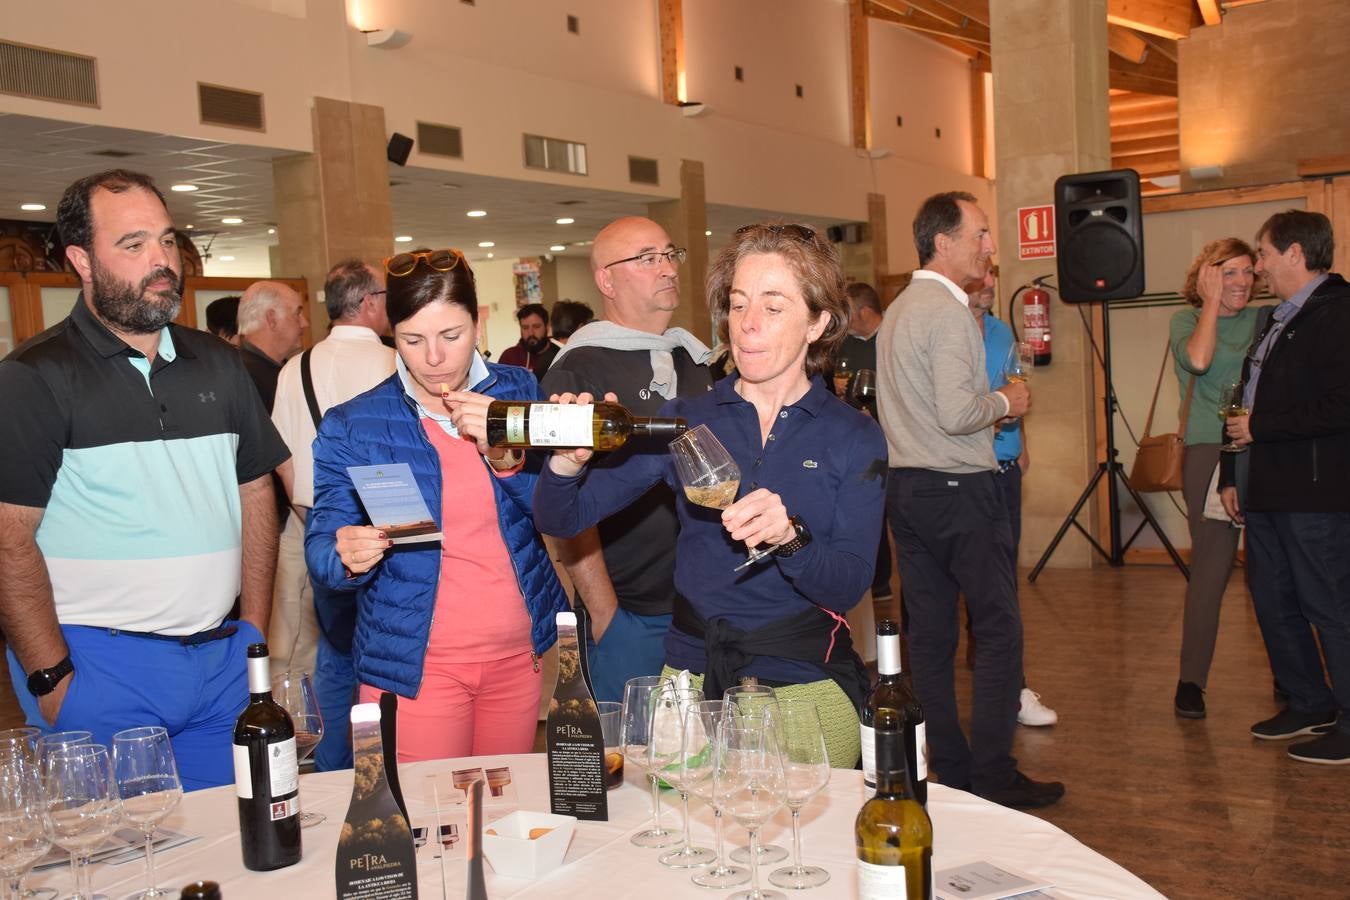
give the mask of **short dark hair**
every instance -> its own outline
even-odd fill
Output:
[[[595,314],[589,305],[582,302],[570,300],[561,300],[554,304],[550,316],[550,329],[554,337],[561,340],[569,338],[576,330],[594,319]]]
[[[438,271],[430,266],[425,258],[419,258],[413,270],[404,276],[389,275],[387,284],[386,311],[392,329],[429,305],[439,301],[462,306],[467,311],[475,324],[478,320],[478,302],[476,294],[476,279],[467,261],[459,251],[451,250],[460,257],[460,262],[448,271]]]
[[[933,195],[925,200],[918,211],[913,223],[913,233],[920,266],[926,266],[936,254],[935,239],[938,234],[951,234],[959,230],[964,216],[958,202],[977,203],[977,198],[968,192],[953,191]]]
[[[378,280],[367,265],[359,259],[351,258],[339,262],[331,268],[325,278],[324,289],[325,305],[330,321],[338,321],[355,313],[366,295],[379,290]]]
[[[210,333],[226,338],[234,337],[237,333],[237,317],[240,300],[238,295],[220,297],[208,304],[205,310],[207,329]]]
[[[537,316],[543,321],[546,326],[549,324],[549,315],[548,311],[544,305],[540,303],[530,303],[517,308],[515,315],[519,323],[531,315]]]
[[[870,284],[863,282],[853,282],[846,285],[845,293],[852,304],[859,308],[869,308],[881,315],[882,307],[879,296],[876,291]]]
[[[87,251],[91,249],[93,228],[90,208],[93,191],[100,188],[118,195],[132,189],[141,189],[154,194],[167,209],[167,204],[163,195],[156,186],[152,178],[142,173],[121,169],[113,169],[87,176],[73,183],[66,189],[58,206],[57,219],[58,232],[63,245],[80,247]]]
[[[1307,270],[1311,272],[1329,271],[1333,264],[1334,250],[1334,235],[1332,226],[1327,216],[1322,213],[1293,209],[1271,215],[1261,227],[1256,236],[1257,243],[1265,236],[1277,250],[1283,253],[1294,243],[1298,243],[1302,249]]]

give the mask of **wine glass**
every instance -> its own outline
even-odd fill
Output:
[[[56,891],[26,892],[23,883],[33,865],[47,853],[50,843],[45,831],[43,814],[44,804],[38,769],[29,745],[28,751],[22,746],[6,746],[0,749],[0,873],[4,876],[8,896],[15,898],[27,896],[54,896]]]
[[[35,742],[35,759],[38,765],[39,778],[45,778],[48,772],[48,760],[53,753],[67,747],[92,744],[92,733],[85,730],[69,730],[40,735]],[[72,877],[78,886],[80,876],[78,855],[70,850],[70,866]]]
[[[153,836],[160,823],[178,805],[183,793],[170,740],[166,728],[159,726],[145,726],[119,731],[113,735],[113,751],[114,773],[125,819],[140,829],[144,838],[146,863],[146,890],[135,894],[133,898],[165,897],[173,895],[174,891],[157,887],[155,883]]]
[[[695,875],[691,880],[700,887],[721,889],[746,883],[750,877],[748,869],[725,864],[723,853],[723,811],[713,790],[713,781],[719,729],[726,718],[726,700],[704,700],[687,709],[684,728],[685,742],[681,756],[683,782],[689,791],[709,805],[714,812],[715,851],[711,867]],[[701,743],[702,752],[691,752],[692,748]]]
[[[100,744],[78,744],[63,747],[49,753],[44,761],[44,823],[47,835],[51,841],[71,853],[75,859],[76,891],[71,900],[97,900],[104,895],[92,894],[89,857],[118,827],[121,817],[121,806],[107,747]]]
[[[12,752],[20,752],[27,756],[30,762],[37,760],[36,750],[37,742],[41,734],[39,729],[27,726],[23,726],[4,730],[0,730],[0,754]]]
[[[1245,386],[1241,381],[1227,383],[1221,392],[1218,413],[1221,420],[1226,424],[1228,418],[1248,415],[1249,411],[1245,403]],[[1221,451],[1233,453],[1242,452],[1246,450],[1248,446],[1236,444],[1230,438],[1221,447]]]
[[[724,693],[724,699],[727,703],[727,717],[739,726],[746,719],[761,718],[778,704],[777,696],[773,687],[754,683],[747,683],[728,688]],[[760,844],[757,850],[757,860],[761,865],[779,862],[789,857],[787,850],[775,844]],[[733,861],[743,863],[749,862],[751,849],[747,847],[737,847],[728,855]]]
[[[1034,349],[1030,343],[1025,341],[1013,342],[1004,364],[1004,379],[1010,383],[1024,383],[1028,382],[1035,364],[1035,356]]]
[[[734,894],[731,900],[761,900],[785,897],[777,891],[760,891],[758,879],[759,860],[758,837],[760,827],[784,804],[784,772],[775,737],[775,726],[769,717],[725,719],[714,763],[714,792],[721,807],[750,833],[750,889]]]
[[[853,377],[850,387],[850,396],[858,408],[874,412],[877,395],[876,374],[873,369],[859,369]]]
[[[694,504],[715,509],[725,509],[735,501],[741,478],[740,469],[731,455],[707,426],[701,424],[689,430],[670,443],[670,450],[687,499]],[[736,572],[772,554],[773,546],[763,545],[749,550],[746,562],[736,568]]]
[[[805,699],[779,699],[776,710],[770,712],[770,720],[774,725],[784,770],[785,804],[791,812],[793,837],[793,864],[770,872],[769,881],[778,887],[800,890],[824,885],[831,877],[826,870],[817,866],[804,866],[802,862],[800,810],[828,784],[831,767],[816,704]]]
[[[852,374],[850,367],[846,359],[841,357],[837,360],[832,374],[834,391],[837,396],[842,399],[846,397],[848,385]]]
[[[645,770],[650,781],[653,827],[632,836],[631,840],[634,845],[655,849],[667,847],[679,840],[679,835],[662,828],[660,821],[660,806],[658,788],[659,775],[651,769],[648,750],[652,731],[652,712],[659,697],[674,690],[672,681],[667,677],[657,675],[632,678],[625,683],[622,705],[621,739],[625,760]]]
[[[287,671],[272,677],[273,698],[290,714],[294,728],[298,762],[304,762],[312,755],[324,733],[324,724],[313,686],[311,674],[301,671]],[[326,815],[302,811],[299,817],[301,827],[310,827],[326,821]]]
[[[659,696],[653,705],[651,739],[648,745],[649,763],[653,772],[659,772],[662,778],[680,793],[683,813],[682,823],[683,839],[681,847],[660,856],[658,861],[671,868],[693,868],[706,865],[714,860],[712,849],[692,846],[689,837],[689,786],[684,779],[684,760],[686,753],[706,753],[706,743],[699,740],[691,741],[686,731],[687,715],[694,706],[705,699],[702,690],[677,688]]]

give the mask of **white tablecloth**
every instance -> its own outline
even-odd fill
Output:
[[[219,881],[225,898],[284,898],[288,900],[333,897],[336,843],[350,796],[352,773],[348,771],[303,776],[300,789],[303,809],[327,814],[327,822],[303,830],[304,850],[300,864],[270,873],[252,873],[242,866],[233,786],[189,793],[164,825],[199,839],[156,855],[159,886],[176,888],[199,879]],[[928,809],[934,823],[934,870],[985,858],[1054,882],[1057,897],[1120,900],[1161,897],[1143,881],[1047,822],[935,784],[930,786]],[[508,878],[486,869],[491,898],[632,898],[638,900],[687,897],[707,900],[720,894],[690,884],[690,870],[671,870],[657,863],[658,851],[633,847],[628,838],[649,820],[649,795],[637,769],[629,767],[624,785],[609,793],[609,822],[580,822],[563,866],[534,882]],[[825,886],[800,893],[804,900],[856,897],[853,822],[862,800],[861,772],[835,769],[828,787],[802,812],[805,861],[825,867],[833,876]],[[423,763],[399,767],[403,790],[414,825],[432,824],[426,775],[479,765],[512,767],[519,808],[548,811],[545,756],[533,754]],[[94,889],[116,899],[143,887],[143,861],[121,865],[95,864],[93,874]],[[423,900],[441,898],[440,865],[425,848],[419,854],[419,891]],[[702,803],[691,797],[691,833],[696,843],[712,846],[712,815]],[[790,848],[790,817],[784,810],[764,828],[764,839]],[[35,874],[31,885],[72,889],[68,866]],[[464,897],[465,863],[461,858],[448,863],[449,898]],[[679,795],[663,791],[663,824],[679,826]],[[745,843],[745,832],[727,819],[727,848]],[[767,886],[767,873],[781,864],[761,868],[761,882]],[[489,819],[508,810],[489,810]]]

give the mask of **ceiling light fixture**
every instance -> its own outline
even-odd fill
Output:
[[[705,230],[705,236],[712,236],[712,231],[710,230]]]
[[[563,245],[553,245],[549,247],[550,251],[555,253],[564,252],[567,248]]]
[[[231,255],[223,255],[218,258],[224,262],[230,262],[235,261],[235,257]]]
[[[406,235],[399,235],[394,238],[396,243],[408,243],[413,241],[413,237]]]
[[[495,246],[495,242],[491,241],[486,241],[482,242],[478,242],[478,248],[491,248]]]
[[[274,227],[270,227],[267,233],[270,235],[276,234],[276,228]]]
[[[194,192],[198,190],[198,186],[197,185],[185,183],[171,185],[171,191],[178,192]]]
[[[221,223],[228,225],[236,225],[243,224],[243,219],[239,217],[226,217],[221,219]]]
[[[493,259],[495,255],[494,253],[490,252],[486,254],[487,259]]]
[[[46,205],[41,203],[37,203],[24,203],[20,205],[20,209],[24,211],[34,212],[46,210]]]
[[[195,226],[192,224],[188,224],[184,226],[184,230],[193,230]]]
[[[556,225],[569,225],[574,223],[576,219],[569,217],[564,217],[556,219]]]
[[[480,210],[476,209],[467,211],[466,216],[473,218],[478,218],[485,217],[488,213],[484,210]]]

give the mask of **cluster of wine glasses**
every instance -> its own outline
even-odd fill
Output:
[[[830,874],[821,868],[801,863],[800,810],[829,783],[830,764],[816,706],[808,700],[779,699],[771,686],[747,685],[729,688],[720,700],[706,700],[700,690],[679,689],[669,677],[646,676],[629,680],[625,685],[621,739],[626,759],[646,772],[652,791],[652,827],[633,836],[632,842],[640,847],[670,848],[658,860],[670,868],[698,868],[691,881],[702,887],[720,889],[749,884],[748,889],[732,896],[731,900],[762,900],[785,895],[759,887],[759,866],[787,858],[784,848],[759,843],[760,828],[781,808],[786,806],[792,814],[793,864],[771,871],[769,881],[778,887],[800,890],[826,884]],[[707,803],[714,813],[715,848],[693,846],[689,836],[688,800],[690,793]],[[671,831],[661,826],[658,787],[663,780],[680,793],[683,812],[682,831]],[[729,816],[748,831],[750,846],[723,853],[723,816]]]

